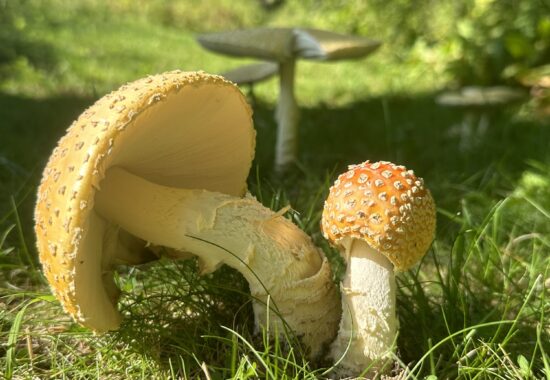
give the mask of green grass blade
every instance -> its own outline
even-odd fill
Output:
[[[17,230],[22,252],[24,256],[27,265],[31,267],[33,271],[36,271],[36,266],[34,261],[29,252],[26,242],[21,221],[19,215],[19,214],[15,200],[12,196],[10,199],[14,216],[15,217]]]
[[[240,334],[234,330],[224,326],[221,327],[237,337],[243,344],[248,347],[248,348],[254,355],[262,365],[269,376],[267,379],[272,378],[270,379],[276,380],[276,378],[271,370],[270,366],[265,362],[261,354],[255,349],[253,345],[249,342]]]
[[[7,380],[11,380],[13,376],[13,371],[16,364],[15,360],[16,346],[24,316],[27,309],[30,305],[43,300],[39,298],[35,298],[25,303],[17,313],[12,323],[8,336],[6,355],[6,366],[4,375]]]

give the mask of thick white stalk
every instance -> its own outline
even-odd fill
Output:
[[[326,260],[307,235],[285,218],[264,207],[251,197],[241,198],[203,190],[190,190],[166,187],[149,182],[120,169],[112,168],[101,183],[101,189],[96,195],[96,208],[101,216],[137,237],[153,244],[175,249],[171,257],[181,251],[181,258],[187,258],[186,251],[199,257],[202,272],[209,273],[224,263],[240,271],[249,283],[251,293],[258,301],[253,304],[257,323],[264,326],[269,319],[271,331],[284,332],[278,313],[311,349],[312,355],[316,355],[325,343],[330,342],[335,337],[340,311],[337,292],[331,280],[330,268]],[[272,312],[267,316],[268,294]]]
[[[369,372],[373,372],[381,368],[385,363],[394,346],[397,330],[397,326],[395,302],[395,282],[393,266],[390,261],[363,241],[348,238],[344,243],[347,266],[345,276],[341,284],[342,302],[342,316],[339,333],[331,348],[331,355],[334,360],[340,359],[344,354],[348,350],[339,366],[342,375],[351,376],[357,376],[366,368],[376,361]]]
[[[276,111],[276,119],[278,123],[275,160],[276,170],[281,171],[291,163],[296,160],[297,148],[297,130],[299,118],[299,109],[297,105],[294,93],[294,85],[296,61],[293,59],[279,63],[280,85],[279,98]]]

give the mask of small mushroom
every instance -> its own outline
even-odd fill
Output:
[[[458,91],[448,92],[441,93],[435,100],[440,105],[449,107],[460,108],[464,110],[464,117],[459,127],[460,143],[460,149],[464,151],[475,142],[474,137],[478,138],[484,135],[490,124],[489,115],[490,110],[496,108],[515,103],[525,98],[525,94],[523,90],[504,86],[483,87],[475,86],[467,86]]]
[[[536,114],[543,118],[547,118],[550,117],[550,64],[536,67],[522,73],[518,78],[521,84],[530,88],[530,94],[533,100],[532,104],[533,104]]]
[[[170,248],[169,258],[184,259],[191,253],[198,257],[203,273],[209,273],[224,263],[239,270],[250,283],[257,326],[270,321],[274,331],[283,332],[281,317],[299,335],[314,354],[335,336],[339,311],[338,299],[327,261],[306,234],[284,217],[264,207],[250,196],[246,196],[246,180],[254,153],[255,134],[252,124],[250,107],[236,87],[219,76],[177,71],[149,77],[126,85],[100,99],[80,116],[58,143],[45,169],[39,189],[35,215],[37,242],[43,269],[54,293],[64,307],[80,324],[99,332],[118,328],[121,318],[116,305],[120,293],[112,278],[118,264],[137,265],[157,258],[147,247],[151,244]],[[266,305],[270,295],[269,303],[277,313],[268,318]]]
[[[299,119],[299,112],[294,93],[294,81],[296,60],[303,59],[326,61],[360,58],[368,55],[376,50],[381,42],[361,37],[345,35],[321,30],[301,28],[259,28],[198,35],[197,40],[206,49],[222,54],[239,57],[249,57],[277,62],[279,66],[280,84],[279,98],[275,117],[278,123],[275,167],[279,172],[296,160],[297,148],[297,127]]]
[[[253,86],[257,83],[264,81],[271,78],[278,73],[278,65],[271,62],[262,62],[260,63],[250,64],[238,67],[229,71],[219,74],[226,79],[240,86],[249,85],[249,94],[252,99],[254,99]]]
[[[397,331],[395,283],[394,271],[405,271],[419,261],[431,244],[435,228],[435,206],[429,191],[425,187],[422,179],[415,176],[413,172],[388,162],[366,163],[350,166],[349,171],[339,176],[330,190],[322,215],[322,229],[324,237],[338,247],[347,265],[341,287],[343,312],[338,335],[331,347],[331,355],[334,360],[342,359],[340,363],[340,372],[347,376],[356,376],[370,366],[370,372],[380,371],[386,364],[394,347]]]
[[[220,74],[222,76],[226,79],[238,85],[248,85],[252,86],[254,84],[272,78],[278,71],[278,65],[271,62],[260,62],[262,63],[257,63],[245,65]]]
[[[520,83],[525,86],[543,88],[550,89],[550,64],[544,65],[532,68],[521,73],[518,78]]]

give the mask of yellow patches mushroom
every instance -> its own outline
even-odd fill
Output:
[[[280,326],[282,317],[315,354],[335,336],[339,311],[336,291],[332,284],[328,263],[306,234],[286,219],[263,206],[246,194],[246,179],[254,153],[255,132],[252,126],[251,112],[243,96],[234,85],[220,77],[198,72],[176,71],[141,79],[103,97],[79,117],[59,142],[47,163],[39,189],[35,215],[37,243],[42,265],[53,292],[65,308],[80,324],[100,333],[118,328],[121,318],[116,306],[120,294],[112,278],[118,264],[137,265],[157,258],[146,246],[150,244],[168,247],[172,258],[188,258],[190,253],[198,256],[203,272],[210,272],[225,263],[240,271],[249,282],[252,295],[259,301],[254,304],[256,324],[263,324],[268,320],[275,326]],[[267,318],[265,305],[269,294],[277,314]]]
[[[397,333],[397,323],[395,305],[395,284],[394,271],[405,271],[419,261],[431,244],[435,229],[435,206],[429,191],[425,188],[423,180],[404,168],[387,162],[367,163],[350,166],[349,171],[339,176],[331,189],[322,214],[322,230],[325,238],[338,247],[347,264],[346,272],[341,287],[343,312],[338,335],[331,347],[331,357],[337,361],[345,354],[340,364],[342,374],[349,376],[357,375],[370,365],[373,372],[382,368],[391,352]]]

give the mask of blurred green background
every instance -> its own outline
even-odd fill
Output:
[[[51,0],[47,1],[27,0],[14,1],[2,0],[0,4],[0,76],[3,89],[9,92],[32,91],[35,96],[63,91],[94,95],[111,89],[122,80],[129,80],[148,72],[157,72],[171,67],[216,71],[224,68],[231,63],[214,60],[191,41],[196,33],[262,26],[304,26],[372,37],[384,41],[384,48],[372,62],[360,62],[351,71],[368,68],[371,75],[382,76],[363,89],[375,93],[406,90],[413,91],[431,89],[438,85],[515,83],[518,74],[527,68],[548,63],[550,59],[550,4],[544,0],[515,1],[511,0],[413,1],[398,0],[389,2],[379,0],[363,1],[309,0],[299,1],[259,0],[227,1],[223,0],[187,1],[152,0],[148,1]],[[352,89],[360,86],[350,78],[349,71],[337,69],[336,78],[327,84],[336,86],[337,100],[344,101],[358,94]],[[310,95],[317,93],[314,81],[305,81],[303,92]],[[340,92],[351,92],[347,97]],[[403,69],[388,72],[396,67]]]
[[[381,159],[407,165],[425,179],[438,205],[438,231],[434,246],[419,270],[399,277],[399,304],[402,329],[398,344],[403,362],[418,360],[422,354],[453,332],[482,322],[517,318],[517,323],[504,338],[500,329],[481,330],[479,342],[442,345],[431,365],[423,368],[422,375],[442,373],[449,378],[491,378],[491,368],[507,371],[506,364],[493,363],[500,346],[513,357],[508,374],[522,378],[541,376],[549,358],[534,341],[548,342],[550,302],[545,292],[550,288],[550,161],[549,89],[539,79],[548,77],[550,58],[550,3],[546,0],[348,0],[116,0],[0,0],[0,296],[0,307],[0,334],[6,334],[14,325],[14,316],[28,292],[48,292],[39,273],[32,226],[34,193],[49,154],[72,121],[95,100],[124,83],[151,74],[176,69],[219,73],[250,61],[224,57],[204,51],[194,40],[198,33],[264,26],[306,26],[382,40],[382,48],[367,59],[334,63],[298,62],[295,93],[301,108],[299,166],[282,178],[272,172],[276,123],[272,119],[279,86],[275,79],[254,87],[254,120],[258,135],[256,158],[249,182],[251,191],[265,204],[276,210],[290,203],[296,211],[290,215],[328,254],[332,252],[320,235],[318,226],[322,204],[329,182],[349,164]],[[471,109],[439,106],[435,100],[441,92],[469,85],[504,85],[523,90],[526,98],[519,103],[486,111],[487,131],[463,143],[460,131]],[[118,375],[128,360],[123,351],[121,359],[109,358],[102,364]],[[92,351],[80,354],[92,361],[105,342],[87,336]],[[21,377],[33,374],[31,364],[20,350]],[[70,378],[87,377],[95,368],[80,363],[80,373],[68,372]],[[44,347],[58,342],[38,328],[36,333]],[[535,67],[543,73],[536,81],[527,80]],[[57,308],[44,318],[54,320],[63,313]],[[533,298],[525,298],[529,290],[536,289]],[[470,367],[456,364],[464,357]],[[0,343],[0,357],[8,350]],[[57,351],[60,356],[69,352],[63,347]],[[139,292],[128,284],[128,294]],[[147,366],[144,373],[157,373]],[[169,333],[162,338],[171,342]]]

